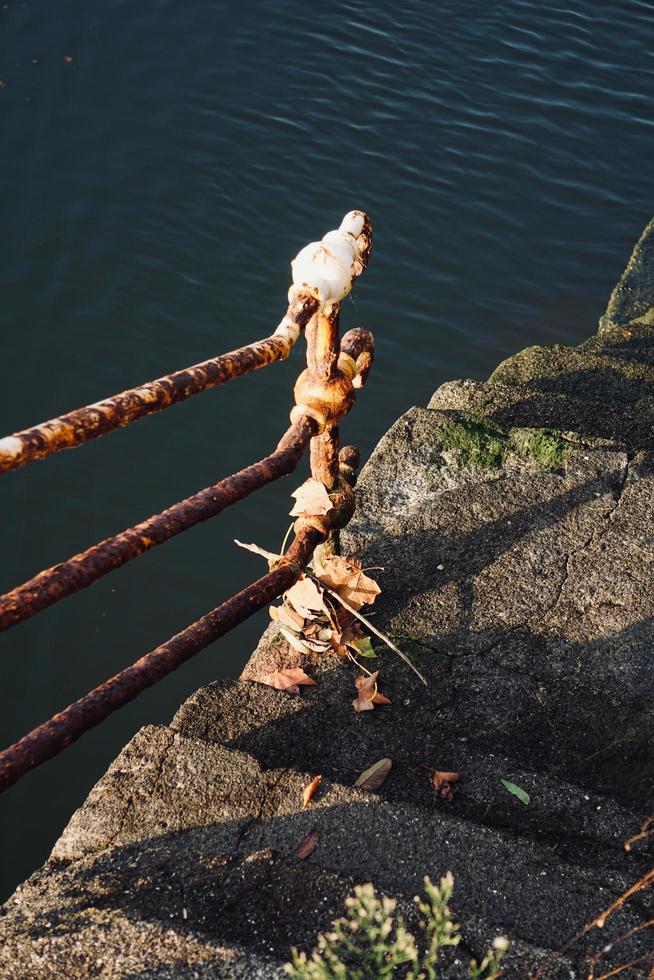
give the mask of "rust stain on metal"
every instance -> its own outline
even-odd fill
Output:
[[[55,602],[88,586],[101,577],[187,529],[214,516],[261,487],[294,471],[317,426],[313,420],[305,416],[287,430],[275,452],[264,459],[172,506],[133,527],[103,541],[62,563],[43,571],[27,582],[0,597],[0,632],[24,621]]]
[[[300,529],[292,545],[274,569],[230,599],[86,695],[25,736],[0,754],[0,791],[7,789],[30,770],[58,754],[91,728],[97,726],[115,710],[127,703],[227,632],[278,597],[296,581],[319,543],[324,540],[324,533],[312,526]]]
[[[336,370],[339,348],[340,305],[336,303],[313,316],[307,325],[306,332],[307,354],[307,362],[308,370],[314,378],[320,381],[326,381],[332,378]]]
[[[173,373],[4,438],[0,440],[0,474],[9,471],[58,451],[77,446],[200,393],[287,357],[295,341],[288,331],[261,340],[236,350]],[[292,298],[285,319],[304,328],[320,303],[314,296],[302,294]]]
[[[339,426],[335,423],[328,423],[324,432],[311,440],[311,470],[313,478],[323,483],[327,489],[331,491],[337,485],[339,473]]]
[[[359,327],[349,330],[343,337],[341,343],[341,351],[350,357],[354,362],[356,372],[352,380],[354,388],[360,388],[364,386],[374,359],[375,347],[373,334],[369,330]]]

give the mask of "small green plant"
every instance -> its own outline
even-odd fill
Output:
[[[419,940],[409,931],[402,917],[395,918],[396,901],[387,897],[377,898],[372,884],[359,885],[346,900],[346,916],[335,921],[331,932],[319,935],[316,948],[309,957],[295,948],[291,950],[292,962],[285,965],[286,972],[296,980],[371,980],[401,977],[405,980],[436,980],[439,957],[442,948],[457,946],[461,938],[459,925],[452,921],[449,905],[454,885],[453,875],[449,871],[436,887],[428,877],[424,878],[425,897],[413,898],[421,915]],[[493,980],[498,977],[500,964],[508,948],[508,941],[498,936],[480,964],[474,959],[469,963],[469,976],[474,980]]]

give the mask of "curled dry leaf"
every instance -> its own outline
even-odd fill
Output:
[[[295,632],[285,627],[280,625],[279,629],[282,635],[286,639],[290,646],[298,652],[305,654],[308,652],[308,648]]]
[[[357,712],[373,710],[375,704],[391,704],[391,701],[386,697],[378,692],[377,687],[377,682],[378,670],[367,676],[361,674],[356,678],[355,683],[358,692],[357,697],[352,703],[355,711]]]
[[[278,561],[283,556],[268,551],[253,543],[244,543],[234,538],[234,543],[239,547],[265,558],[271,565]]]
[[[323,484],[311,477],[290,495],[297,501],[290,512],[290,516],[319,516],[324,515],[333,509],[333,505]]]
[[[304,577],[294,584],[285,594],[285,602],[290,604],[303,619],[311,619],[315,617],[315,613],[326,609],[321,591],[312,579],[308,577]]]
[[[314,796],[320,785],[322,779],[321,775],[317,775],[304,789],[302,798],[303,804],[303,809],[306,808]]]
[[[300,668],[285,668],[266,674],[261,674],[252,678],[255,682],[260,683],[291,694],[300,694],[300,685],[311,686],[316,686],[317,682],[311,678]]]
[[[291,607],[286,605],[283,605],[279,607],[271,606],[269,612],[272,620],[277,622],[295,631],[303,629],[304,623],[304,618],[300,615]]]
[[[355,783],[355,786],[371,791],[376,791],[386,780],[392,768],[392,760],[388,758],[383,758],[361,773]]]
[[[307,834],[297,847],[295,854],[296,857],[301,860],[305,860],[315,849],[319,841],[320,837],[319,831],[314,829]]]
[[[333,590],[354,609],[358,611],[363,605],[371,605],[381,590],[378,584],[363,572],[361,564],[356,558],[345,558],[341,556],[330,554],[314,557],[314,571],[317,577],[329,588]]]
[[[436,770],[434,774],[433,779],[433,784],[440,797],[451,802],[454,798],[453,786],[460,781],[460,774],[456,772],[444,772]]]

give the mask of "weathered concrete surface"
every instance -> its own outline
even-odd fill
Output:
[[[513,943],[504,976],[523,979],[540,965],[546,978],[585,976],[584,954],[654,917],[650,893],[641,893],[586,939],[557,955],[571,937],[651,867],[651,850],[644,841],[626,855],[622,846],[654,806],[654,589],[654,332],[643,291],[637,291],[639,319],[627,318],[626,286],[602,332],[576,348],[530,349],[501,364],[489,382],[451,382],[438,389],[427,408],[412,408],[383,438],[359,479],[356,515],[342,543],[376,571],[383,591],[375,607],[375,625],[392,635],[428,679],[428,688],[392,653],[378,644],[381,689],[394,703],[357,716],[352,709],[354,670],[331,657],[303,661],[270,627],[238,682],[217,682],[200,690],[180,708],[170,727],[147,727],[127,746],[73,818],[46,864],[8,902],[0,919],[0,977],[275,977],[292,944],[311,949],[316,933],[328,927],[353,884],[370,880],[407,910],[424,873],[436,878],[450,867],[456,879],[454,908],[466,939],[442,975],[462,979],[469,955],[481,956],[494,934],[505,933]],[[257,673],[300,662],[320,683],[296,698],[252,682]],[[496,466],[467,465],[451,433],[463,431],[501,446]],[[394,760],[391,775],[376,795],[353,788],[358,774],[384,755]],[[606,956],[613,966],[652,950],[651,930],[643,930]],[[433,769],[458,770],[462,778],[454,803],[438,798],[430,781]],[[554,431],[554,464],[525,448],[543,428]],[[317,772],[324,780],[314,803],[302,810],[301,790]],[[299,842],[316,828],[321,840],[307,861],[294,856]],[[531,794],[528,807],[507,793],[500,780],[507,777]],[[647,976],[643,963],[620,975]]]
[[[140,732],[114,763],[58,843],[49,864],[20,889],[6,907],[0,966],[3,977],[46,976],[166,976],[161,968],[178,970],[180,964],[202,976],[231,976],[243,957],[230,964],[229,953],[245,945],[283,959],[291,942],[311,946],[317,929],[327,929],[353,882],[372,878],[384,892],[410,898],[426,873],[436,877],[451,866],[457,881],[457,907],[465,910],[467,955],[480,953],[498,928],[516,937],[512,976],[525,976],[530,965],[543,960],[596,911],[598,900],[606,905],[623,890],[640,859],[627,863],[620,854],[618,835],[628,824],[623,811],[609,803],[604,822],[597,818],[596,799],[586,802],[589,848],[578,864],[562,860],[556,841],[565,846],[565,839],[497,829],[461,817],[455,806],[394,804],[366,792],[327,781],[316,803],[304,811],[299,800],[308,777],[292,769],[262,770],[252,757],[154,726]],[[306,864],[294,857],[297,846],[311,829],[321,834],[317,849]],[[637,924],[640,916],[631,910],[621,913],[618,922],[625,929]],[[575,791],[570,787],[567,800],[574,805]],[[452,977],[462,974],[454,962]]]

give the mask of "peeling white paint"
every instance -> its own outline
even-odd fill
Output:
[[[13,458],[19,456],[22,448],[22,444],[20,440],[14,436],[8,436],[0,439],[0,457]]]

